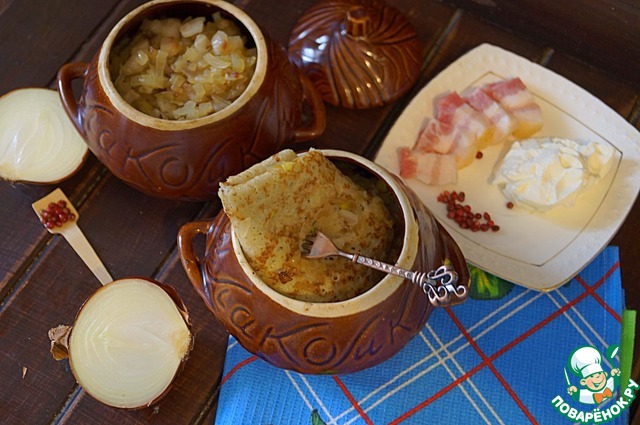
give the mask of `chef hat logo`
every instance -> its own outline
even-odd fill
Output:
[[[575,350],[570,357],[570,368],[575,375],[585,378],[595,373],[603,372],[603,369],[601,365],[602,357],[598,350],[589,346],[584,346]]]

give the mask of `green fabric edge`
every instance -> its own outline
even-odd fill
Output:
[[[636,315],[636,310],[629,310],[625,309],[622,313],[622,325],[621,338],[620,353],[621,391],[622,393],[627,388],[633,366],[634,341],[635,339]]]

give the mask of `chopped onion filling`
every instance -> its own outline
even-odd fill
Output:
[[[176,18],[156,19],[145,19],[137,33],[131,38],[125,38],[114,47],[110,57],[110,71],[113,76],[116,89],[131,106],[148,115],[159,118],[173,120],[188,120],[203,117],[227,107],[245,91],[253,75],[257,59],[256,48],[245,47],[245,38],[240,27],[233,21],[222,17],[219,11],[212,15],[213,20],[207,20],[203,17],[187,18],[182,21]]]

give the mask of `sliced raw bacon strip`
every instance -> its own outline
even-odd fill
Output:
[[[531,93],[518,77],[484,85],[480,88],[472,88],[462,96],[455,92],[445,93],[434,100],[435,113],[433,118],[429,119],[421,130],[412,149],[407,147],[398,149],[401,176],[405,178],[415,178],[427,184],[444,184],[457,182],[457,170],[464,167],[473,161],[478,151],[490,144],[500,144],[512,135],[516,138],[527,138],[542,128],[542,112]]]
[[[402,147],[398,149],[400,161],[400,175],[404,178],[414,178],[428,185],[434,185],[453,184],[457,182],[457,171],[456,160],[454,156],[450,154],[442,154],[413,150],[407,147]]]
[[[499,102],[502,107],[516,118],[518,125],[513,134],[515,138],[525,138],[529,137],[541,129],[543,125],[541,107],[535,103],[533,96],[519,77],[509,79],[487,84],[482,87],[485,92],[494,99]]]
[[[411,178],[415,178],[417,173],[417,159],[414,153],[414,151],[407,147],[401,147],[397,149],[399,160],[399,165],[400,176],[407,179]]]
[[[432,118],[421,132],[415,144],[414,149],[423,153],[447,154],[451,154],[457,159],[457,168],[463,168],[472,162],[478,150],[477,139],[475,132],[464,126],[459,126],[440,121]]]
[[[451,152],[454,142],[453,126],[449,123],[445,123],[436,119],[430,119],[420,133],[414,147],[416,149],[426,153],[433,152],[444,154]]]
[[[494,127],[494,131],[493,136],[489,143],[492,144],[499,144],[507,140],[509,136],[513,133],[516,128],[518,123],[516,119],[502,107],[499,103],[480,88],[474,87],[463,94],[464,100],[473,108],[479,112],[483,113],[487,117]]]
[[[475,143],[479,150],[487,146],[493,137],[494,128],[488,118],[482,113],[474,109],[456,92],[449,92],[435,99],[436,117],[441,122],[449,124],[461,131],[469,131],[475,139]]]
[[[477,142],[477,138],[474,132],[467,128],[456,127],[454,130],[454,147],[451,153],[455,158],[457,166],[457,168],[461,169],[472,163],[478,152],[481,148]]]

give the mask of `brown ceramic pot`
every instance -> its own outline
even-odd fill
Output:
[[[322,0],[313,4],[300,18],[291,32],[288,49],[291,58],[312,81],[325,101],[330,104],[359,109],[377,107],[394,101],[410,90],[419,77],[424,49],[416,31],[405,16],[387,2],[376,0]]]
[[[273,42],[246,13],[231,4],[216,0],[156,0],[145,4],[129,13],[112,29],[99,51],[90,63],[71,63],[62,67],[57,78],[63,106],[94,154],[117,177],[145,193],[167,198],[190,200],[209,200],[215,196],[220,181],[262,160],[294,142],[316,137],[324,131],[325,119],[323,103],[313,86],[289,60],[284,49]],[[256,70],[246,90],[229,106],[204,118],[182,121],[167,120],[151,117],[131,107],[115,89],[109,69],[109,58],[112,48],[124,37],[136,31],[145,18],[201,16],[209,17],[216,11],[238,23],[257,50]],[[72,89],[72,80],[84,78],[82,94],[76,102]],[[312,112],[303,117],[303,108]]]
[[[276,292],[259,279],[246,260],[225,214],[222,210],[214,220],[188,223],[179,230],[178,242],[182,263],[195,289],[210,310],[243,347],[275,366],[310,374],[339,374],[355,372],[378,364],[394,355],[423,327],[433,307],[421,288],[397,276],[387,275],[366,293],[348,300],[334,303],[311,303],[288,298]],[[379,166],[359,156],[345,152],[326,150],[324,154],[335,163],[346,162],[363,168],[373,176],[382,180],[391,190],[395,198],[401,248],[395,264],[406,269],[424,271],[435,270],[448,259],[458,275],[458,285],[467,289],[470,281],[468,268],[461,252],[453,240],[438,223],[413,192],[398,179]],[[206,234],[206,247],[203,259],[199,260],[193,249],[193,239],[199,234]],[[463,301],[454,295],[451,304]]]

